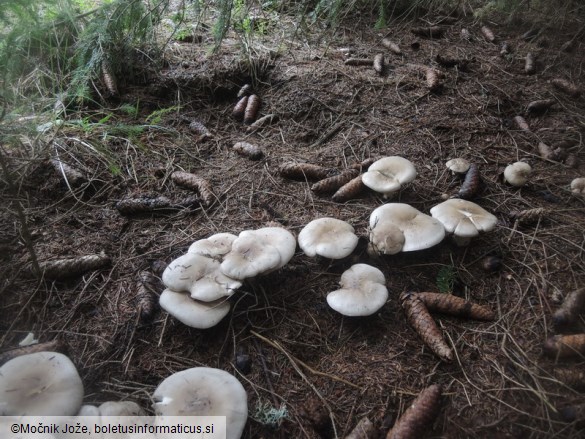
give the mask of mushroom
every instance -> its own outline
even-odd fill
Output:
[[[206,329],[216,325],[229,313],[230,307],[230,303],[225,300],[219,300],[207,302],[192,299],[188,294],[174,291],[170,289],[165,289],[162,293],[159,299],[159,304],[163,309],[183,323],[188,326],[199,329]]]
[[[497,223],[497,218],[475,203],[461,199],[450,199],[433,207],[430,211],[431,215],[442,223],[447,232],[453,234],[453,238],[459,246],[464,246],[468,244],[472,238],[478,236],[480,232],[487,232],[493,230]]]
[[[373,314],[381,308],[386,302],[388,298],[388,291],[385,284],[385,278],[382,272],[376,268],[366,264],[355,264],[342,274],[340,282],[341,289],[332,292],[327,295],[327,301],[330,307],[336,311],[346,316],[367,316]]]
[[[243,386],[234,376],[223,370],[205,367],[197,367],[178,372],[166,378],[156,389],[153,395],[154,404],[153,408],[157,416],[226,416],[226,432],[213,432],[220,437],[224,434],[225,439],[240,439],[246,423],[248,411],[247,404],[247,394]]]
[[[354,228],[347,222],[333,218],[326,217],[313,220],[303,228],[299,234],[298,239],[299,246],[307,256],[314,257],[317,255],[331,259],[341,259],[350,255],[357,245],[358,241],[358,237],[354,234]]]
[[[516,162],[512,164],[507,166],[504,171],[504,178],[506,182],[515,187],[520,187],[525,185],[532,170],[531,166],[527,163],[523,162]]]
[[[432,247],[442,241],[445,235],[445,230],[441,222],[424,214],[408,204],[400,203],[390,203],[381,206],[374,210],[370,217],[370,241],[369,252],[376,254],[395,254],[401,251],[407,252],[420,250]]]
[[[454,173],[459,174],[465,174],[468,170],[470,166],[470,164],[466,159],[462,158],[455,158],[446,162],[446,167],[451,171]]]
[[[132,401],[108,401],[101,404],[98,408],[99,414],[102,416],[145,416],[146,414],[144,410],[136,403]]]
[[[238,236],[228,233],[218,233],[208,238],[197,241],[190,246],[188,250],[188,253],[196,254],[210,258],[218,258],[223,256],[228,253],[231,249],[233,242]]]
[[[278,269],[287,264],[294,254],[296,247],[296,241],[293,235],[285,229],[280,227],[268,227],[259,229],[242,231],[233,242],[231,251],[225,256],[220,268],[223,274],[231,278],[238,280],[254,277],[260,274],[265,274]]]
[[[166,287],[177,292],[181,292],[188,291],[193,299],[209,302],[231,296],[236,289],[240,287],[242,283],[236,280],[229,278],[220,271],[220,261],[198,254],[192,253],[188,253],[172,261],[167,267],[163,273],[162,280]]]
[[[417,173],[413,164],[407,159],[397,156],[391,156],[382,158],[373,163],[369,168],[362,176],[362,180],[365,185],[371,189],[382,194],[386,197],[400,189],[402,184],[408,183],[415,179]]]
[[[77,414],[81,406],[84,392],[82,381],[74,365],[68,357],[60,353],[43,351],[17,357],[7,362],[0,369],[0,416],[68,416]]]
[[[83,405],[77,414],[77,416],[83,417],[88,416],[100,416],[100,413],[99,408],[93,405]]]
[[[583,177],[573,179],[570,185],[572,193],[577,194],[585,194],[585,178]]]

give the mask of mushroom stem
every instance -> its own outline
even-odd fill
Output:
[[[469,237],[463,237],[455,235],[453,235],[453,240],[459,248],[460,247],[464,247],[470,244],[471,238]]]

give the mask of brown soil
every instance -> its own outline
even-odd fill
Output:
[[[33,149],[10,150],[15,188],[1,183],[2,217],[0,309],[0,344],[3,350],[15,346],[30,330],[43,341],[62,338],[85,383],[87,404],[122,398],[150,407],[153,390],[170,373],[196,366],[217,367],[234,374],[248,390],[250,416],[244,437],[318,437],[309,419],[333,417],[337,435],[342,438],[366,414],[382,433],[424,387],[438,383],[445,389],[441,410],[429,436],[454,438],[475,437],[578,437],[577,425],[560,422],[557,407],[584,402],[584,396],[557,381],[551,373],[556,365],[584,369],[585,358],[553,361],[542,356],[543,341],[555,332],[550,317],[563,295],[585,284],[585,199],[570,194],[570,180],[583,175],[585,118],[583,98],[573,98],[553,88],[549,81],[560,76],[583,86],[584,42],[579,40],[572,55],[558,50],[572,34],[564,31],[546,33],[530,43],[519,38],[527,27],[491,26],[500,41],[509,41],[513,53],[500,57],[500,47],[482,38],[479,24],[463,19],[447,27],[443,39],[425,39],[409,33],[411,23],[395,27],[387,34],[341,27],[329,47],[298,40],[284,54],[259,53],[253,66],[239,60],[236,49],[210,59],[198,44],[176,44],[168,67],[148,86],[125,86],[119,101],[139,105],[141,113],[135,120],[114,109],[115,120],[142,125],[154,109],[181,105],[181,111],[164,114],[161,121],[134,138],[121,134],[106,137],[65,126],[40,154]],[[169,262],[184,253],[192,242],[219,232],[237,233],[276,221],[296,234],[311,220],[327,216],[349,221],[364,240],[348,260],[333,262],[307,258],[299,249],[289,265],[277,272],[249,281],[231,298],[232,312],[217,326],[205,331],[189,328],[158,309],[152,321],[140,322],[135,299],[138,274],[157,260]],[[455,194],[462,183],[445,169],[446,160],[462,156],[479,165],[483,188],[473,200],[498,217],[498,228],[460,249],[448,239],[431,250],[370,259],[365,251],[369,214],[386,200],[371,192],[341,205],[311,192],[310,183],[285,180],[278,173],[279,164],[295,160],[343,169],[370,157],[400,155],[414,162],[419,177],[391,201],[407,203],[426,213],[447,194]],[[455,293],[497,310],[497,321],[488,323],[441,316],[435,317],[456,357],[449,365],[433,355],[409,326],[397,299],[402,291],[438,291],[437,274],[451,266],[456,276]],[[324,297],[337,286],[341,272],[357,261],[375,265],[385,273],[391,298],[380,312],[367,318],[346,318],[329,309]],[[154,194],[177,200],[193,194],[170,181],[172,170],[190,171],[208,180],[219,200],[212,206],[181,209],[154,215],[121,216],[114,204],[124,197]],[[16,211],[23,205],[37,258],[45,260],[104,252],[112,258],[112,267],[66,281],[38,281],[25,275],[31,259]],[[255,90],[262,100],[260,115],[276,113],[280,120],[248,136],[244,125],[230,117],[239,87],[249,80],[252,69],[257,75]],[[46,159],[56,154],[89,177],[89,186],[70,190]],[[532,164],[533,174],[528,185],[519,190],[502,183],[503,167],[520,159]],[[369,66],[346,66],[340,48],[351,47],[353,57],[371,57],[384,51],[388,66],[381,77]],[[545,115],[526,116],[531,132],[521,131],[512,120],[533,100],[550,98],[557,102]],[[277,428],[254,420],[257,405],[287,406],[288,416]],[[541,160],[536,147],[540,141],[579,158],[576,168],[560,160]],[[239,140],[257,144],[266,154],[261,161],[251,161],[230,149]],[[548,213],[532,224],[515,223],[510,212],[541,207]],[[433,66],[443,74],[441,89],[429,91],[418,66]],[[235,369],[236,352],[243,350],[251,356],[251,372],[244,374]],[[466,68],[440,66],[435,63],[436,54],[468,60]],[[503,258],[502,270],[491,273],[481,268],[484,257],[492,255]],[[214,136],[203,140],[189,130],[189,120],[200,120]],[[385,35],[400,45],[405,56],[393,55],[379,43]],[[523,72],[526,53],[536,53],[537,71],[532,76]],[[471,31],[471,41],[459,39],[463,26]],[[321,138],[332,126],[337,129],[326,142]],[[87,113],[96,122],[105,114]],[[410,49],[414,41],[421,43],[418,52]]]

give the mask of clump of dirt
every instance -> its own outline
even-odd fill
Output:
[[[2,213],[0,323],[2,348],[14,347],[30,330],[43,340],[63,338],[86,386],[85,402],[96,403],[117,398],[133,399],[149,408],[153,388],[170,373],[194,366],[218,367],[234,374],[248,390],[251,418],[244,437],[317,437],[311,418],[324,421],[322,437],[343,436],[366,414],[381,432],[390,417],[396,419],[423,388],[439,383],[444,389],[443,405],[432,432],[444,437],[577,437],[576,426],[559,422],[554,408],[582,401],[583,396],[553,378],[555,365],[584,368],[585,358],[557,361],[541,357],[542,343],[552,331],[551,316],[561,296],[585,284],[583,253],[584,200],[567,190],[571,179],[582,175],[585,156],[582,140],[585,124],[583,101],[556,90],[549,81],[563,77],[583,86],[583,50],[568,54],[559,50],[564,40],[549,37],[547,45],[521,39],[523,29],[492,25],[498,41],[507,41],[513,50],[502,56],[500,46],[485,40],[478,24],[462,18],[443,25],[442,38],[423,38],[412,34],[408,23],[396,27],[385,36],[401,47],[402,55],[393,54],[381,45],[382,35],[374,31],[353,32],[341,27],[333,44],[305,50],[299,42],[284,54],[256,59],[253,70],[234,53],[210,62],[195,44],[189,47],[190,59],[169,65],[152,87],[127,89],[120,101],[138,105],[141,112],[134,119],[120,111],[111,111],[124,125],[143,124],[143,129],[131,135],[101,135],[65,125],[47,145],[47,151],[84,173],[89,183],[73,189],[46,160],[16,152],[9,158],[22,177],[20,185],[0,187],[8,213]],[[192,242],[218,232],[237,233],[276,221],[296,233],[317,217],[334,217],[352,223],[363,242],[350,258],[333,263],[305,257],[299,249],[289,265],[269,275],[248,281],[232,296],[232,313],[217,326],[205,331],[189,328],[160,311],[149,321],[140,320],[136,300],[138,274],[158,260],[168,262],[184,253]],[[481,174],[481,188],[473,200],[498,217],[497,229],[474,240],[468,247],[456,247],[449,239],[429,250],[371,259],[365,251],[369,214],[384,202],[405,202],[426,213],[436,204],[459,191],[461,180],[451,175],[444,162],[461,156],[476,164]],[[307,162],[342,171],[369,158],[402,155],[414,163],[419,177],[389,201],[371,192],[341,204],[310,191],[310,182],[282,179],[279,166],[290,161]],[[436,315],[436,320],[455,356],[452,363],[442,362],[427,349],[407,322],[397,297],[404,291],[438,291],[438,276],[447,268],[461,296],[497,311],[495,322],[479,322]],[[346,318],[329,309],[324,297],[337,286],[341,273],[355,263],[369,263],[384,271],[391,298],[380,312],[367,318]],[[14,212],[17,202],[24,206],[31,242],[39,260],[105,252],[113,261],[109,268],[64,281],[40,281],[23,276],[22,268],[31,262],[22,228]],[[122,216],[115,208],[116,201],[131,196],[165,196],[176,200],[194,194],[173,184],[170,174],[179,169],[207,179],[219,199],[210,207],[195,206],[137,216]],[[259,115],[276,114],[279,121],[247,135],[246,126],[230,117],[240,86],[250,80],[262,103]],[[534,174],[522,189],[507,186],[501,178],[504,167],[520,159],[531,164]],[[344,55],[371,58],[384,51],[387,64],[381,76],[370,67],[344,65]],[[576,157],[576,165],[540,157],[537,147],[540,141]],[[265,153],[261,160],[251,161],[231,148],[240,140],[255,144]],[[541,115],[524,114],[527,104],[538,99],[555,99],[555,105]],[[540,207],[547,213],[529,224],[517,222],[511,213]],[[189,119],[203,123],[212,135],[202,139],[189,130]],[[441,87],[428,88],[423,71],[429,66],[437,71]],[[250,357],[250,372],[236,369],[236,353],[244,350]],[[501,257],[501,269],[486,273],[482,263],[487,256]],[[285,406],[287,415],[276,427],[265,413]],[[527,52],[536,54],[536,72],[528,76],[523,68]],[[150,124],[153,109],[177,106],[179,111],[162,112],[159,121]],[[525,116],[530,131],[518,130],[512,121],[517,114]],[[467,61],[447,67],[437,63],[438,55]],[[469,39],[460,38],[462,29],[468,29]]]

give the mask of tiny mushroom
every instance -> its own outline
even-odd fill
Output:
[[[446,167],[451,171],[454,173],[459,174],[465,174],[468,170],[470,166],[470,162],[463,158],[455,158],[446,162]]]
[[[388,298],[388,291],[386,287],[384,274],[378,269],[366,264],[355,264],[342,274],[340,282],[341,289],[329,293],[327,297],[327,301],[330,307],[341,314],[348,316],[367,316],[373,314],[381,308],[386,302]]]
[[[93,405],[83,405],[77,414],[77,416],[100,416],[100,412],[98,407]]]
[[[402,157],[396,156],[382,158],[373,163],[369,168],[362,176],[362,180],[364,184],[371,189],[382,194],[386,197],[399,190],[403,184],[413,181],[417,174],[415,167],[410,161]]]
[[[69,416],[77,414],[82,404],[84,391],[81,379],[74,365],[68,357],[60,353],[43,351],[17,357],[5,363],[0,369],[0,416]]]
[[[506,182],[515,187],[520,187],[525,185],[532,170],[531,166],[527,163],[523,162],[516,162],[512,164],[507,166],[504,171],[504,178]]]
[[[233,279],[242,280],[271,272],[280,268],[287,264],[293,256],[296,248],[296,239],[289,231],[280,227],[267,227],[259,229],[242,231],[233,242],[231,251],[225,256],[220,268],[225,275]]]
[[[299,246],[307,256],[312,257],[317,255],[331,259],[341,259],[350,255],[357,245],[358,239],[354,232],[354,228],[347,222],[333,218],[320,218],[312,221],[303,228],[299,234],[298,238]]]
[[[145,416],[146,414],[144,410],[135,402],[131,401],[108,401],[103,403],[98,407],[99,413],[102,416]]]
[[[577,194],[585,194],[585,178],[583,177],[573,179],[570,185],[572,193]]]
[[[427,249],[441,242],[445,235],[445,230],[441,222],[419,211],[410,205],[402,203],[389,203],[381,206],[374,210],[370,217],[370,241],[369,252],[375,254],[395,254],[402,251],[406,252]]]
[[[171,290],[167,288],[160,294],[159,303],[163,309],[183,323],[188,326],[199,329],[206,329],[216,325],[229,313],[230,307],[230,303],[226,300],[219,300],[207,302],[192,299],[188,294]]]
[[[497,218],[475,203],[461,199],[450,199],[433,207],[430,211],[431,215],[442,223],[448,233],[452,233],[455,241],[459,246],[464,246],[468,244],[472,238],[478,236],[480,232],[487,232],[493,230],[497,223]]]
[[[226,432],[213,432],[228,439],[237,439],[241,437],[247,420],[248,412],[246,391],[242,385],[234,376],[223,370],[205,367],[196,367],[175,373],[162,381],[153,394],[154,403],[153,407],[157,417],[162,416],[226,416]]]
[[[221,262],[215,259],[190,252],[181,256],[170,263],[163,273],[162,280],[165,286],[170,289],[177,292],[183,292],[188,291],[193,299],[209,302],[230,296],[243,284],[239,281],[229,278],[220,271]]]

